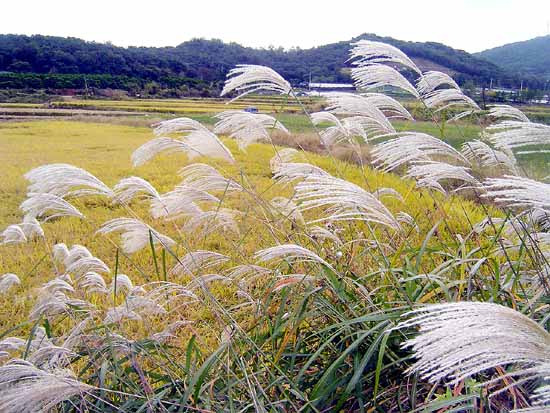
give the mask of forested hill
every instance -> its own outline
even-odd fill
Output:
[[[433,69],[445,71],[451,74],[461,83],[471,79],[477,84],[487,83],[491,78],[507,84],[516,82],[516,78],[493,64],[464,52],[436,43],[415,43],[366,34],[350,40],[309,49],[256,49],[217,40],[194,39],[173,47],[152,48],[148,47],[118,47],[113,45],[88,42],[79,39],[46,36],[0,35],[0,88],[19,87],[55,87],[78,88],[83,86],[84,78],[89,86],[127,89],[141,89],[148,82],[155,82],[164,87],[183,87],[216,91],[230,68],[239,63],[247,63],[267,65],[275,69],[294,84],[303,84],[310,79],[320,82],[350,82],[349,73],[346,69],[350,43],[359,39],[369,39],[387,42],[400,48],[417,62],[423,70]]]
[[[542,77],[547,79],[550,78],[550,35],[535,38],[527,41],[518,42],[483,51],[477,54],[480,57],[488,60],[506,69],[524,74]]]

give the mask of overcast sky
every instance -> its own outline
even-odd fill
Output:
[[[366,32],[405,40],[424,41],[435,41],[472,52],[548,34],[550,19],[550,0],[355,0],[314,1],[308,0],[227,0],[223,1],[201,0],[132,0],[3,0],[0,6],[0,33],[8,33],[68,36],[101,42],[109,41],[120,46],[173,46],[195,37],[216,38],[256,47],[281,46],[288,48],[295,46],[305,48],[348,39]]]

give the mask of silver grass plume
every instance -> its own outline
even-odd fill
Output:
[[[293,200],[283,197],[279,196],[271,199],[270,204],[275,211],[286,218],[299,223],[304,223],[303,217],[298,207]]]
[[[343,242],[334,231],[332,231],[326,227],[312,226],[308,231],[309,236],[316,240],[329,240],[336,244],[339,247],[343,246]]]
[[[309,222],[332,221],[330,222],[340,221],[361,220],[373,223],[378,223],[397,230],[401,227],[390,211],[372,194],[360,187],[348,181],[337,178],[327,174],[320,176],[311,176],[298,184],[295,189],[295,199],[299,207],[303,211],[315,208],[327,208],[324,213],[328,216]]]
[[[305,179],[312,176],[329,176],[329,174],[321,168],[307,163],[277,163],[273,171],[273,179],[281,183],[289,183],[301,179]]]
[[[198,298],[188,287],[180,284],[169,282],[152,282],[144,285],[143,287],[150,290],[143,294],[144,297],[161,306],[170,308],[170,311],[174,311],[178,307],[174,305],[177,302],[184,305],[196,302]]]
[[[28,198],[20,204],[20,209],[25,213],[26,219],[35,218],[41,218],[45,221],[62,217],[77,217],[83,219],[84,215],[75,207],[62,198],[52,194],[44,193],[30,193]]]
[[[417,82],[417,89],[420,95],[424,96],[443,86],[460,91],[460,88],[456,82],[450,76],[445,73],[438,71],[427,71],[429,72],[424,72]]]
[[[358,89],[369,90],[376,89],[388,86],[401,89],[406,92],[407,92],[416,98],[420,98],[419,94],[412,84],[400,73],[392,67],[381,64],[371,64],[353,68],[351,74],[355,84]]]
[[[501,105],[491,105],[487,115],[493,118],[500,120],[506,119],[514,121],[523,122],[530,122],[529,118],[519,109],[509,105],[499,104]]]
[[[490,381],[500,380],[507,377],[514,377],[518,379],[509,386],[518,385],[528,380],[539,378],[544,379],[550,375],[550,335],[537,323],[526,316],[510,308],[490,303],[461,302],[425,306],[406,314],[410,319],[401,323],[397,328],[419,327],[419,335],[405,343],[405,347],[412,348],[417,360],[409,369],[409,373],[419,373],[421,377],[433,383],[446,379],[454,383],[495,367],[509,365],[515,366],[504,376]],[[540,386],[534,398],[534,405],[549,407],[550,403],[550,393]]]
[[[423,100],[427,107],[435,110],[436,113],[454,106],[465,106],[469,109],[464,113],[470,114],[472,110],[480,110],[480,109],[476,102],[466,95],[459,89],[450,88],[448,89],[437,89],[423,96]],[[462,117],[460,113],[458,116]]]
[[[0,233],[0,237],[3,237],[2,242],[0,242],[0,245],[15,244],[23,243],[27,242],[27,238],[22,228],[18,224],[10,225]]]
[[[64,249],[67,249],[66,254],[67,254],[63,260],[64,266],[68,267],[77,261],[83,258],[92,258],[93,256],[91,252],[84,246],[78,244],[74,244],[69,250],[64,244],[55,244],[60,246],[58,251],[59,255],[65,254]],[[54,255],[55,253],[55,247],[54,245]]]
[[[506,148],[496,149],[479,140],[467,141],[462,145],[461,152],[468,161],[473,164],[477,164],[481,168],[498,168],[518,176],[519,170],[517,166],[517,161],[512,151]]]
[[[146,199],[151,198],[161,198],[158,192],[149,182],[142,178],[133,176],[120,180],[113,188],[114,195],[113,202],[118,203],[126,204],[136,198]]]
[[[155,333],[150,336],[150,339],[159,343],[164,343],[169,340],[175,337],[176,331],[192,323],[191,321],[185,320],[179,320],[166,326],[161,332]]]
[[[69,197],[77,197],[89,195],[100,195],[110,197],[114,194],[111,189],[96,177],[83,169],[67,164],[51,164],[38,167],[28,172],[23,176],[31,183],[28,188],[28,193],[45,193],[57,196],[62,198]]]
[[[4,351],[9,352],[16,351],[22,348],[27,344],[27,340],[22,339],[17,337],[8,337],[1,340],[0,341],[0,351]]]
[[[187,144],[179,140],[165,137],[159,137],[161,138],[156,138],[149,141],[139,147],[132,153],[131,157],[134,168],[135,167],[142,165],[160,153],[164,152],[169,153],[176,153],[180,152],[187,153],[192,149]]]
[[[176,219],[183,216],[193,216],[202,212],[201,208],[196,204],[199,202],[206,202],[219,203],[220,201],[217,197],[208,193],[208,192],[183,185],[180,185],[170,192],[163,194],[157,200],[156,198],[151,201],[151,206],[150,211],[153,218]]]
[[[291,148],[284,148],[277,151],[274,156],[270,160],[270,168],[272,172],[276,170],[279,164],[284,163],[292,162],[301,153],[297,149]]]
[[[205,237],[219,231],[224,232],[231,232],[235,234],[239,234],[239,228],[235,218],[239,213],[239,211],[223,208],[201,212],[194,215],[181,227],[182,231],[188,234]]]
[[[230,191],[241,191],[242,187],[232,179],[226,178],[215,168],[209,165],[200,163],[194,163],[181,169],[178,173],[183,179],[180,185],[186,187],[192,188],[199,191],[219,191],[223,192]]]
[[[221,97],[232,92],[237,92],[238,96],[232,100],[235,100],[248,94],[263,90],[280,94],[290,94],[292,90],[290,83],[285,80],[282,76],[272,69],[268,67],[257,65],[237,65],[235,68],[231,69],[227,76],[227,80],[221,93]]]
[[[39,289],[42,294],[53,294],[59,291],[65,293],[74,293],[74,287],[67,281],[58,277],[46,283]]]
[[[505,147],[511,149],[515,149],[529,147],[536,147],[531,149],[518,152],[520,154],[526,154],[550,151],[542,148],[536,148],[537,146],[550,145],[550,126],[538,123],[518,121],[504,121],[502,122],[488,126],[485,130],[489,135],[489,139],[499,149]]]
[[[95,272],[91,271],[86,273],[78,279],[78,286],[83,289],[88,293],[108,294],[107,286],[103,276]]]
[[[133,290],[134,286],[130,278],[125,274],[116,274],[113,278],[110,288],[112,292],[127,294]]]
[[[396,100],[382,93],[366,93],[362,94],[346,93],[329,93],[326,97],[327,104],[326,111],[342,115],[355,115],[368,117],[378,121],[381,124],[389,123],[386,119],[393,118],[400,118],[413,120],[412,115]]]
[[[60,370],[46,371],[38,368],[27,360],[14,359],[0,367],[0,411],[7,413],[29,413],[53,411],[57,406],[66,401],[84,406],[86,405],[86,397],[91,395],[95,391],[94,387],[77,380],[69,370]]]
[[[510,207],[529,208],[538,208],[546,211],[550,211],[550,184],[540,182],[527,178],[515,176],[505,176],[501,178],[492,178],[486,179],[483,183],[483,189],[485,192],[482,197],[490,198],[496,203]]]
[[[92,271],[94,272],[107,273],[111,272],[109,268],[103,261],[96,257],[91,256],[89,257],[83,257],[76,260],[66,267],[66,272],[74,275],[76,279],[77,279],[86,273]]]
[[[103,226],[96,232],[100,234],[106,234],[114,232],[122,232],[122,248],[124,252],[131,254],[140,250],[149,245],[150,239],[151,237],[154,244],[160,244],[165,247],[175,245],[175,241],[168,237],[159,233],[148,225],[139,220],[131,218],[116,218],[103,224]]]
[[[12,273],[7,273],[0,276],[0,294],[4,294],[10,290],[13,286],[22,284],[19,278],[16,274]]]
[[[270,137],[269,130],[276,129],[286,134],[290,134],[286,127],[276,119],[270,115],[255,113],[251,113],[244,111],[230,110],[215,115],[215,118],[219,119],[214,128],[214,133],[228,135],[237,141],[240,149],[243,150],[250,144],[256,142],[270,142]]]
[[[193,275],[200,270],[210,268],[224,263],[229,261],[229,257],[219,253],[205,250],[196,250],[188,253],[178,260],[178,263],[174,266],[170,272],[173,274],[186,275]]]
[[[272,270],[264,267],[252,264],[242,264],[228,270],[226,275],[230,278],[238,281],[243,280],[246,284],[258,278],[267,278],[274,274]]]
[[[56,262],[62,263],[68,258],[69,254],[69,250],[65,243],[56,243],[52,248],[52,253],[53,257]]]
[[[316,254],[308,249],[295,244],[284,244],[257,251],[254,255],[255,260],[259,263],[264,263],[272,261],[281,261],[286,259],[298,262],[314,262],[325,266],[332,269],[332,266],[327,262]]]
[[[379,144],[372,150],[373,162],[379,168],[387,172],[395,169],[401,166],[412,162],[436,160],[440,158],[448,158],[460,163],[469,164],[468,160],[451,146],[440,139],[434,137],[423,133],[415,132],[402,132],[399,137],[390,140]]]
[[[163,134],[183,134],[178,139],[174,139],[166,137],[159,137],[148,142],[137,149],[132,155],[134,166],[140,165],[154,156],[161,152],[167,151],[172,152],[185,152],[190,159],[199,156],[206,156],[214,158],[220,158],[232,163],[235,161],[229,149],[220,141],[218,137],[207,128],[197,121],[187,118],[178,118],[161,122],[155,127],[154,132],[156,136]]]
[[[82,300],[69,298],[67,295],[60,291],[54,293],[42,296],[34,305],[29,315],[29,320],[37,320],[44,317],[50,320],[62,314],[69,314],[73,312],[79,312],[86,311],[92,306],[89,302]]]
[[[469,173],[469,168],[451,165],[447,163],[441,162],[430,161],[413,165],[408,170],[405,177],[415,179],[419,188],[432,188],[445,194],[446,192],[441,183],[441,181],[459,181],[476,186],[479,184],[478,180]]]
[[[389,44],[375,41],[365,40],[359,40],[358,42],[352,43],[351,56],[350,60],[355,59],[354,64],[357,65],[362,65],[374,63],[388,63],[399,64],[413,70],[418,74],[422,74],[420,70],[417,66],[407,55],[397,48]]]

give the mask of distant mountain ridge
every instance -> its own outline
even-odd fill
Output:
[[[463,51],[433,42],[410,42],[369,34],[364,34],[353,39],[308,49],[297,49],[285,50],[281,48],[256,49],[217,40],[194,39],[173,47],[131,47],[125,48],[77,39],[48,36],[0,35],[0,88],[42,86],[54,88],[60,85],[67,88],[81,88],[85,85],[126,89],[138,89],[146,87],[148,83],[155,82],[161,87],[206,89],[213,94],[218,90],[228,71],[238,63],[269,65],[294,84],[304,84],[310,80],[317,82],[349,82],[349,44],[360,39],[368,39],[390,43],[403,50],[424,70],[436,69],[449,73],[461,84],[471,80],[478,85],[487,84],[492,78],[508,86],[515,86],[518,82],[518,77],[492,63]]]
[[[527,75],[543,77],[550,79],[550,34],[525,41],[517,42],[486,50],[474,55],[487,60],[507,70],[521,73]]]

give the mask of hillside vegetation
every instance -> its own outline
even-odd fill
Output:
[[[256,64],[265,65],[273,68],[295,85],[307,82],[311,79],[318,82],[350,82],[348,59],[349,43],[364,39],[378,40],[397,46],[407,53],[424,70],[436,69],[452,74],[459,83],[471,80],[478,84],[487,83],[491,79],[498,79],[504,84],[514,84],[516,79],[493,64],[470,54],[438,43],[407,42],[387,37],[382,38],[373,34],[364,34],[350,40],[308,49],[255,49],[217,40],[197,39],[185,42],[175,47],[148,48],[144,47],[121,48],[113,45],[88,42],[79,39],[44,36],[0,35],[0,88],[27,88],[82,89],[86,86],[98,88],[116,88],[135,92],[156,87],[150,82],[156,82],[158,87],[184,90],[188,93],[214,93],[223,80],[228,70],[237,64]]]
[[[476,54],[476,56],[485,59],[506,70],[529,75],[537,76],[545,81],[550,79],[550,36],[542,36],[530,40],[508,44],[481,52]]]

